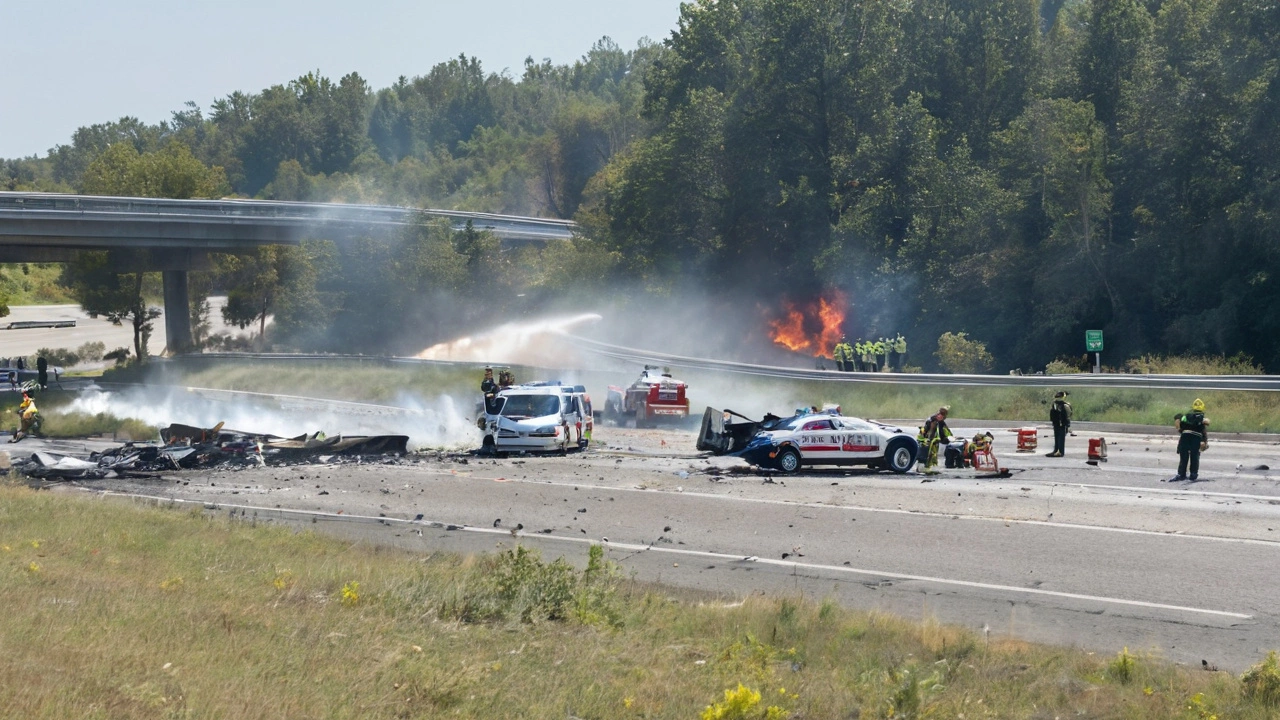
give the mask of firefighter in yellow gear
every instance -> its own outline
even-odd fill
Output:
[[[991,453],[994,436],[990,432],[976,434],[969,443],[967,448],[966,459],[969,465],[976,466],[978,453]]]
[[[20,429],[9,442],[16,442],[22,439],[31,433],[33,428],[37,423],[39,419],[39,412],[31,392],[23,390],[23,399],[17,411],[20,417]]]
[[[949,412],[949,406],[942,406],[937,413],[928,418],[920,429],[918,439],[923,451],[923,468],[925,472],[931,472],[938,461],[938,454],[940,446],[948,445],[953,434],[946,423]]]

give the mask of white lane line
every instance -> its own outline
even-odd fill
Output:
[[[953,519],[1068,529],[1163,537],[1169,537],[1280,548],[1280,540],[1218,536],[1073,523],[931,511],[918,511],[855,505],[834,504],[767,499],[687,491],[679,492],[681,496],[705,499],[723,500],[800,508],[852,511],[944,519]],[[549,485],[559,487],[572,487],[605,492],[660,493],[676,495],[668,491],[594,485],[587,483],[574,483],[554,481],[533,481],[507,478],[507,482],[534,485]],[[1070,484],[1061,484],[1070,487],[1089,487]],[[471,475],[471,480],[486,480]],[[1278,521],[1280,521],[1280,510],[1277,509]],[[1100,489],[1113,486],[1099,485]]]
[[[1120,490],[1155,494],[1178,495],[1185,495],[1257,500],[1262,501],[1274,501],[1280,504],[1280,496],[1274,495],[1264,495],[1203,491],[1190,489],[1154,488],[1131,486],[1079,483],[1055,482],[1042,483],[1058,487],[1073,487],[1093,489]]]
[[[1277,477],[1260,471],[1235,471],[1227,468],[1226,470],[1208,470],[1200,474],[1209,476],[1199,482],[1206,482],[1218,479],[1234,478],[1267,481],[1274,481]],[[1132,474],[1168,477],[1173,470],[1169,468],[1154,468],[1137,466],[1109,465],[1104,471],[1109,473]],[[1051,465],[1038,465],[1036,466],[1022,466],[1010,469],[1029,470],[1055,470],[1072,469]],[[1085,472],[1104,472],[1101,470]]]
[[[904,580],[995,591],[1079,600],[1106,604],[1209,615],[1244,620],[1252,619],[1252,615],[1219,610],[1092,595],[937,577],[841,566],[794,562],[753,556],[732,555],[714,552],[597,540],[586,538],[518,532],[516,536],[582,544],[595,544],[635,552],[655,552],[720,560],[728,562],[752,562],[791,569],[800,568],[811,570]],[[285,515],[296,515],[346,521],[372,522],[386,524],[394,523],[411,527],[422,525],[438,528],[452,527],[459,531],[506,536],[512,536],[511,530],[468,526],[463,524],[429,520],[407,520],[396,518],[367,516],[223,503],[216,503],[100,490],[100,495],[170,503],[199,505],[207,509],[230,508]]]

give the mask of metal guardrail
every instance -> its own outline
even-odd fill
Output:
[[[16,321],[7,324],[5,328],[9,330],[24,329],[51,328],[59,328],[76,327],[78,321],[74,320],[56,320],[54,321]]]
[[[1211,376],[1123,374],[1027,375],[968,375],[912,373],[866,373],[803,369],[704,359],[613,345],[569,334],[565,337],[583,350],[598,355],[638,365],[648,363],[684,368],[782,379],[854,383],[943,386],[1150,389],[1280,391],[1280,376]],[[481,365],[477,362],[462,362],[391,356],[269,353],[205,353],[180,356],[180,358],[233,359],[264,361],[332,361],[419,365]]]
[[[0,192],[0,219],[27,220],[37,217],[110,221],[134,220],[183,221],[204,224],[244,224],[239,222],[276,226],[404,227],[432,218],[447,218],[459,229],[469,222],[478,229],[492,231],[505,237],[525,239],[570,239],[577,226],[569,220],[409,207],[232,199],[214,200],[185,200],[15,192]]]
[[[1091,388],[1280,391],[1280,376],[1208,376],[1113,374],[1038,375],[965,375],[951,374],[842,372],[834,370],[812,370],[704,359],[613,345],[569,334],[569,339],[581,349],[602,356],[637,364],[652,363],[677,367],[785,379],[878,384],[970,386],[987,387],[1084,387]]]

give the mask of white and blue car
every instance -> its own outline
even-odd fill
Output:
[[[863,466],[900,473],[907,473],[916,462],[918,446],[915,436],[900,428],[858,418],[819,413],[764,421],[742,450],[732,453],[759,467],[775,469],[788,474],[810,466]]]

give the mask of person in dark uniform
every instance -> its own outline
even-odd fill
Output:
[[[41,355],[37,360],[38,384],[42,390],[47,389],[48,385],[48,361]]]
[[[1066,399],[1068,393],[1064,391],[1056,391],[1050,410],[1050,417],[1054,434],[1054,449],[1046,456],[1053,457],[1064,457],[1065,439],[1069,432],[1072,409],[1070,404]]]
[[[485,412],[494,412],[494,400],[500,388],[494,377],[492,368],[487,366],[484,370],[484,376],[480,385],[483,396],[484,408]],[[483,423],[483,417],[480,422]]]
[[[1205,404],[1200,398],[1193,400],[1191,412],[1176,416],[1175,427],[1180,433],[1177,449],[1179,456],[1179,464],[1176,476],[1170,479],[1171,482],[1189,480],[1195,482],[1198,478],[1199,454],[1207,448],[1207,428],[1210,421],[1204,416]]]

